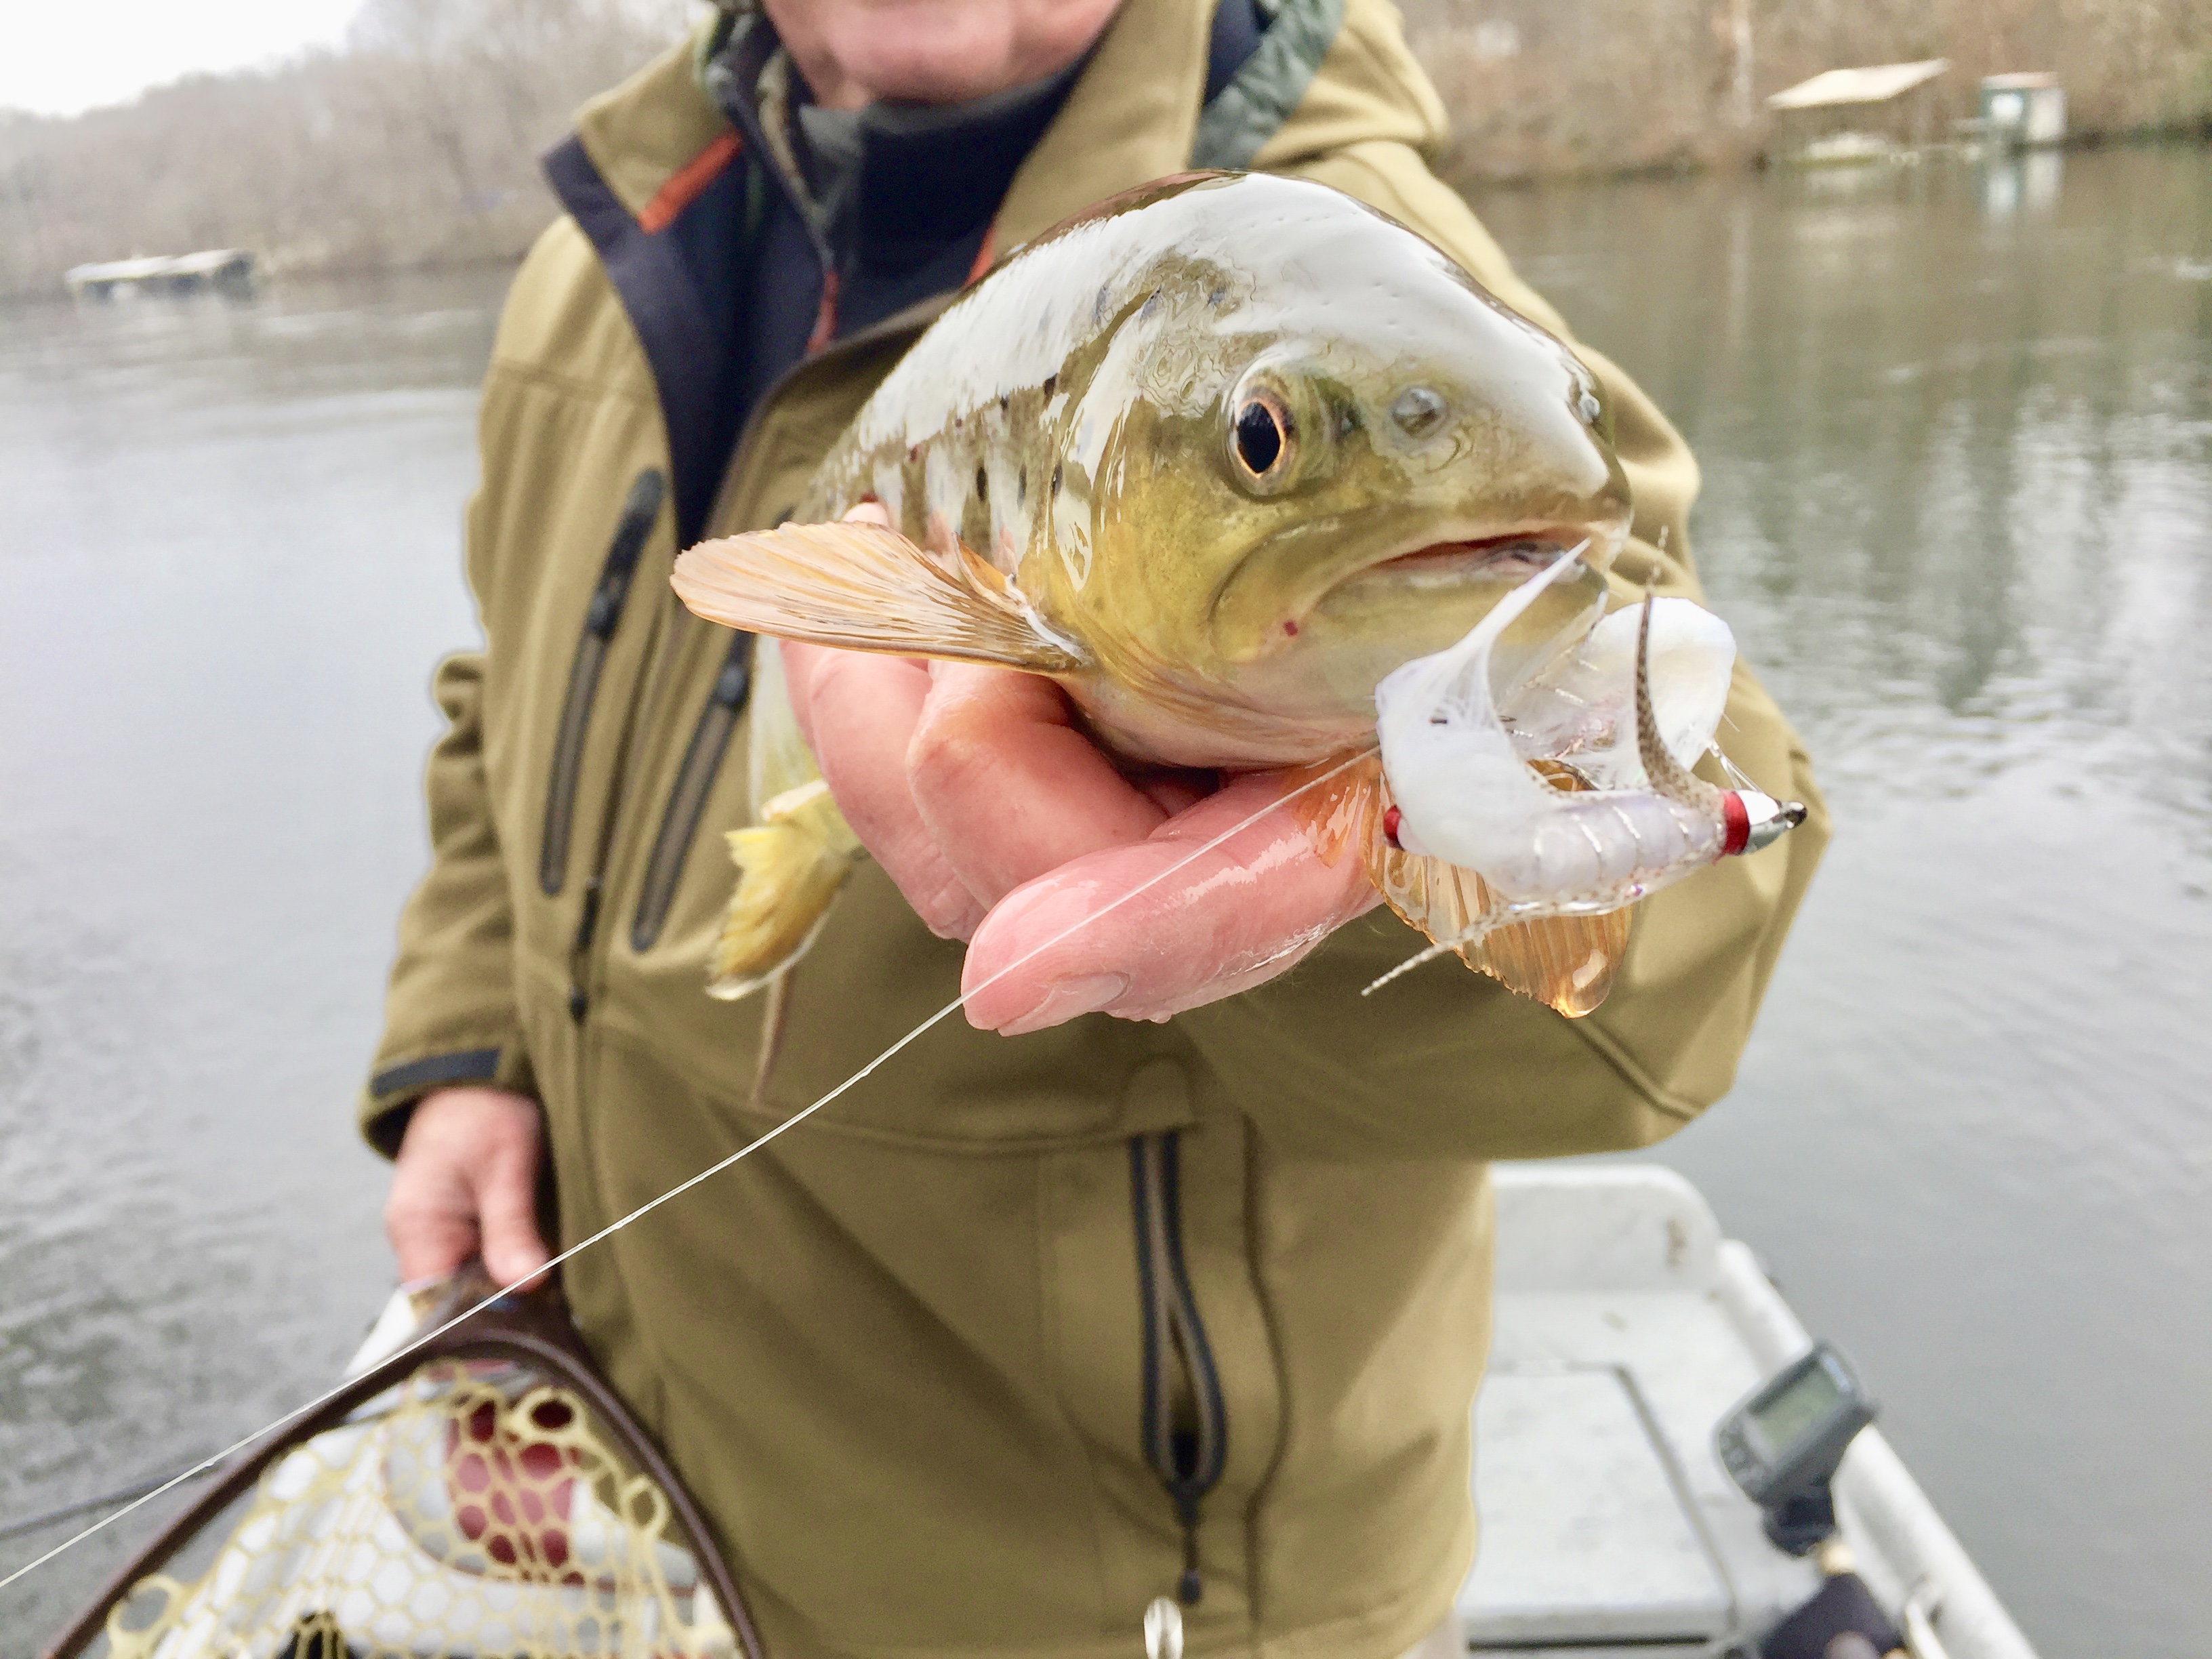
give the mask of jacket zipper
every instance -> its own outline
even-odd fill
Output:
[[[647,724],[663,690],[668,660],[667,638],[674,613],[682,611],[672,596],[669,603],[651,613],[653,625],[646,641],[639,677],[617,733],[589,872],[568,955],[569,988],[568,1006],[572,1021],[581,1025],[589,1009],[592,956],[605,894],[606,880],[629,792],[633,752],[641,726]]]
[[[696,836],[731,735],[749,697],[755,638],[749,634],[735,633],[684,753],[647,860],[629,936],[633,951],[642,953],[656,942],[673,899],[690,846]]]
[[[539,883],[545,896],[557,896],[564,884],[569,854],[574,805],[592,705],[608,650],[620,620],[635,570],[665,494],[665,477],[659,469],[647,468],[636,475],[623,506],[586,613],[569,673],[556,737],[541,842]]]
[[[1134,1136],[1130,1143],[1133,1203],[1143,1325],[1143,1386],[1141,1432],[1146,1460],[1170,1497],[1183,1534],[1183,1566],[1176,1588],[1176,1599],[1185,1606],[1197,1604],[1202,1594],[1197,1537],[1201,1501],[1220,1480],[1225,1465],[1227,1425],[1218,1373],[1187,1274],[1182,1250],[1178,1181],[1178,1133]]]

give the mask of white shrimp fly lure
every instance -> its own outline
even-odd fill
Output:
[[[1576,563],[1580,549],[1567,552],[1499,603],[1458,645],[1397,668],[1377,686],[1378,737],[1394,811],[1385,828],[1394,846],[1479,873],[1498,902],[1457,938],[1439,941],[1406,969],[1512,921],[1612,912],[1721,858],[1765,848],[1805,818],[1806,809],[1749,788],[1722,789],[1688,769],[1710,745],[1724,704],[1735,646],[1725,623],[1688,601],[1647,595],[1642,605],[1610,615],[1499,698],[1491,685],[1492,653],[1500,636],[1544,588]],[[1566,767],[1585,787],[1561,790],[1529,766],[1536,759]]]

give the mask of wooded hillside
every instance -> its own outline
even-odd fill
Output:
[[[1954,67],[1931,90],[1939,134],[1953,117],[1973,115],[1982,76],[2012,71],[2056,71],[2067,92],[2069,124],[2075,135],[2113,135],[2152,129],[2212,132],[2212,4],[2204,0],[1399,0],[1419,55],[1454,113],[1455,134],[1449,169],[1462,181],[1598,173],[1755,156],[1775,137],[1765,96],[1829,68],[1947,58]]]
[[[516,255],[550,219],[553,204],[538,173],[538,154],[567,131],[576,107],[684,34],[685,0],[368,0],[343,50],[315,52],[275,71],[191,77],[123,106],[65,118],[0,113],[0,293],[58,292],[62,270],[79,262],[235,245],[254,250],[268,268],[377,268]]]
[[[613,83],[684,33],[688,0],[368,0],[343,50],[316,52],[273,71],[189,78],[123,106],[64,119],[0,113],[0,295],[59,293],[62,271],[78,262],[234,245],[254,250],[265,270],[382,268],[516,256],[553,212],[536,162],[586,96]],[[2063,77],[2077,133],[2212,125],[2212,3],[2181,0],[1404,0],[1408,33],[1455,116],[1449,172],[1467,182],[1745,159],[1771,139],[1763,96],[1826,67],[1946,56],[1956,65],[1935,91],[1939,116],[1970,113],[1978,76],[1999,70],[2055,70]]]

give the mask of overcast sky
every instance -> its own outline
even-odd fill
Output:
[[[0,107],[69,114],[98,106],[127,101],[146,88],[196,71],[223,71],[279,60],[310,46],[337,44],[361,0],[0,0]]]

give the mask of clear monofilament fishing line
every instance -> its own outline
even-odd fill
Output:
[[[550,1272],[665,1204],[737,1164],[849,1091],[922,1036],[965,1006],[972,993],[962,992],[827,1092],[734,1152],[551,1257],[539,1275]],[[978,994],[1121,907],[1164,883],[1299,797],[1320,787],[1376,751],[1370,745],[1297,786],[1198,846],[1164,869],[1077,921],[990,975],[975,988]],[[313,1413],[343,1392],[343,1384],[324,1393],[153,1488],[0,1579],[3,1590],[123,1518]],[[501,1300],[508,1291],[494,1291],[433,1331],[421,1333],[387,1358],[387,1363],[417,1351]]]

